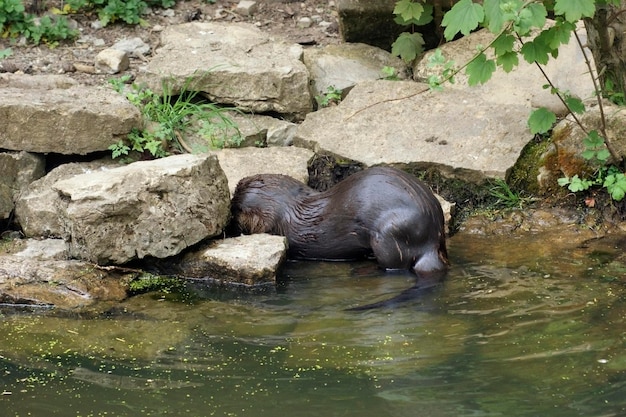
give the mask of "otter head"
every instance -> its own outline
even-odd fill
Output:
[[[314,192],[304,184],[288,176],[277,174],[261,174],[244,178],[239,182],[233,195],[231,210],[234,224],[238,232],[247,234],[260,233],[267,233],[281,235],[285,235],[285,227],[289,217],[288,213],[297,205],[300,198]]]

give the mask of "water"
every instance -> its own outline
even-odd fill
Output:
[[[287,284],[278,290],[252,296],[203,290],[203,299],[186,300],[174,295],[150,294],[132,298],[123,304],[122,313],[84,318],[43,315],[7,315],[0,317],[0,393],[1,416],[323,416],[393,417],[412,416],[620,416],[626,414],[626,339],[623,241],[613,237],[577,246],[565,239],[549,241],[533,236],[526,238],[457,236],[450,241],[453,267],[445,284],[439,290],[395,308],[357,312],[345,310],[391,296],[412,285],[411,274],[382,274],[373,263],[288,263],[284,272]]]

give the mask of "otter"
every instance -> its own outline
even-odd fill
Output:
[[[327,191],[319,192],[288,176],[279,174],[262,174],[243,178],[238,184],[232,199],[232,220],[235,231],[246,234],[265,233],[286,236],[288,243],[288,257],[293,259],[316,260],[357,260],[373,255],[383,269],[408,269],[431,283],[434,276],[438,282],[449,265],[445,236],[443,212],[439,203],[430,188],[413,176],[395,168],[379,166],[366,169],[350,176]]]

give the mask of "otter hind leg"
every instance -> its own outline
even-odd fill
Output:
[[[391,234],[377,233],[371,237],[370,244],[374,255],[378,263],[382,268],[389,269],[410,269],[415,262],[415,257],[411,255],[408,244],[398,239]]]

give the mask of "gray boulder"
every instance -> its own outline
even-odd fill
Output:
[[[0,303],[15,304],[19,306],[44,307],[52,307],[64,309],[74,309],[91,305],[98,301],[120,301],[126,298],[128,283],[132,277],[130,273],[122,274],[98,270],[88,263],[75,260],[34,260],[16,256],[5,255],[0,257]]]
[[[25,152],[18,152],[10,153],[0,153],[0,219],[7,219],[10,215],[14,208],[14,202],[18,197],[22,191],[26,189],[29,184],[41,177],[45,174],[45,161],[43,157]]]
[[[304,53],[304,62],[310,73],[313,95],[325,94],[330,86],[345,92],[357,83],[367,80],[373,80],[385,78],[381,70],[385,67],[391,67],[395,69],[398,77],[402,79],[407,78],[407,67],[402,60],[379,48],[364,44],[340,44],[336,45],[328,45],[322,48],[314,48],[306,49]]]
[[[316,152],[325,151],[372,166],[377,164],[418,163],[424,166],[436,166],[445,176],[478,183],[489,177],[504,178],[506,172],[516,161],[522,149],[532,136],[526,124],[529,110],[522,104],[503,105],[485,101],[466,90],[431,92],[427,85],[406,81],[366,81],[355,86],[340,105],[310,113],[298,129],[293,144],[307,147]]]
[[[245,148],[219,150],[215,152],[228,179],[229,187],[232,196],[238,182],[245,177],[257,174],[283,174],[288,175],[307,184],[309,178],[307,166],[309,160],[313,157],[314,153],[309,150],[297,147],[285,147],[253,148],[247,147]]]
[[[301,60],[302,46],[273,38],[251,24],[225,23],[205,23],[193,22],[168,27],[162,32],[161,46],[142,73],[138,75],[137,83],[146,83],[153,91],[162,92],[162,84],[166,82],[174,95],[183,88],[202,92],[215,103],[232,104],[255,113],[275,112],[299,119],[312,110],[312,102],[308,88],[308,72]]]
[[[76,86],[68,88],[54,88],[50,89],[9,87],[0,89],[0,127],[0,148],[11,150],[46,153],[52,152],[63,154],[85,154],[98,151],[105,151],[113,143],[125,138],[132,128],[143,126],[139,110],[119,94],[110,89],[87,86]]]
[[[100,264],[122,264],[134,259],[148,256],[163,258],[175,255],[187,247],[207,238],[221,233],[229,218],[230,199],[226,177],[214,155],[195,155],[185,154],[152,161],[137,162],[119,168],[79,175],[69,179],[56,182],[52,188],[60,194],[61,198],[57,208],[64,228],[64,238],[68,242],[70,256]]]
[[[57,182],[78,175],[110,169],[121,165],[108,158],[91,162],[63,164],[51,171],[43,177],[31,183],[20,194],[15,203],[15,218],[25,236],[30,237],[62,237],[64,233],[64,226],[56,208],[59,204],[60,195],[51,187]]]
[[[179,265],[181,275],[194,278],[208,278],[221,283],[236,283],[248,285],[255,285],[267,283],[275,283],[278,269],[286,258],[287,242],[286,238],[282,236],[274,236],[266,234],[255,234],[231,238],[217,240],[201,250],[187,253]]]

